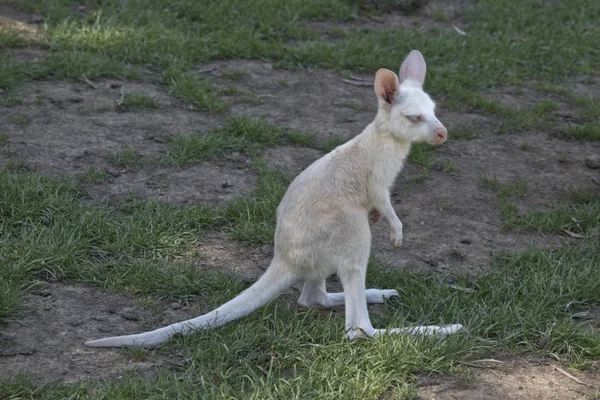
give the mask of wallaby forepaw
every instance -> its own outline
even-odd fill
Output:
[[[401,246],[402,240],[403,235],[401,230],[393,232],[392,232],[390,236],[391,242],[393,246],[397,247],[397,248]]]
[[[382,290],[382,296],[385,300],[386,299],[394,297],[399,297],[399,294],[397,290],[389,289],[384,289],[386,290]]]

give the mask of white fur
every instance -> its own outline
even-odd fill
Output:
[[[149,332],[133,335],[108,338],[85,342],[88,346],[101,347],[142,346],[150,348],[165,342],[176,333],[185,334],[201,329],[218,326],[246,315],[264,305],[297,280],[306,281],[298,302],[301,307],[330,307],[345,304],[347,337],[351,339],[361,335],[372,336],[379,334],[451,334],[462,328],[462,325],[438,326],[422,326],[384,330],[372,328],[366,303],[380,303],[386,298],[399,296],[396,290],[365,289],[365,278],[371,242],[368,214],[373,208],[385,217],[390,228],[390,238],[393,245],[400,246],[402,239],[402,225],[390,202],[389,191],[409,152],[411,142],[420,141],[440,143],[446,140],[446,130],[435,116],[433,102],[422,89],[426,66],[419,51],[412,51],[402,65],[400,79],[390,70],[378,70],[375,87],[379,100],[379,109],[375,119],[362,133],[313,163],[292,182],[277,209],[274,257],[267,271],[256,283],[236,297],[210,313]],[[338,273],[345,293],[326,293],[324,280],[333,273]]]

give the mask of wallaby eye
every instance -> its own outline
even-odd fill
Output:
[[[423,121],[424,119],[422,115],[407,115],[407,118],[413,123],[415,123]]]

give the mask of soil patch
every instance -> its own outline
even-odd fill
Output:
[[[568,367],[549,359],[519,359],[503,360],[502,364],[492,362],[484,363],[476,363],[480,368],[470,368],[466,373],[451,376],[435,375],[419,379],[419,395],[416,399],[425,400],[449,400],[453,399],[470,400],[480,399],[519,400],[576,400],[594,397],[599,389],[600,370],[597,365],[584,373],[577,373],[568,369]],[[584,384],[578,383],[559,372],[557,367],[581,380]]]
[[[233,242],[227,235],[218,233],[204,237],[198,242],[196,251],[201,261],[200,266],[208,268],[221,268],[233,272],[244,281],[250,283],[254,283],[269,265],[273,255],[273,245],[266,245],[257,248],[243,247],[237,243]]]
[[[2,325],[0,335],[0,376],[7,378],[14,377],[20,372],[28,374],[37,380],[46,381],[61,379],[68,382],[89,378],[117,377],[124,372],[133,370],[146,374],[153,375],[156,365],[166,364],[167,356],[158,352],[148,352],[143,361],[135,361],[124,351],[102,351],[85,347],[83,343],[91,338],[136,333],[192,317],[201,313],[195,306],[173,309],[168,305],[158,304],[156,312],[152,312],[139,306],[129,297],[121,294],[105,292],[89,286],[54,283],[41,290],[28,291],[23,299],[24,311],[17,321]]]
[[[136,198],[147,199],[174,204],[223,204],[241,195],[250,195],[255,184],[256,178],[248,163],[224,160],[212,163],[203,163],[182,169],[166,167],[148,169],[116,170],[116,177],[105,180],[103,183],[92,185],[87,188],[87,193],[94,201],[103,200],[115,200],[130,195]]]

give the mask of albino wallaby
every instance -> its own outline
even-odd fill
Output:
[[[371,337],[378,334],[451,334],[462,328],[460,324],[441,326],[420,326],[385,330],[372,328],[366,303],[382,303],[384,299],[399,295],[396,290],[365,289],[365,278],[371,243],[369,212],[375,210],[385,217],[390,227],[392,244],[398,248],[402,240],[402,225],[390,202],[389,190],[409,153],[411,142],[424,142],[440,144],[446,141],[447,131],[434,114],[435,104],[422,89],[426,73],[426,64],[420,52],[414,49],[403,62],[398,76],[388,69],[377,70],[374,87],[379,103],[376,117],[361,134],[316,161],[306,169],[292,182],[277,209],[277,222],[274,241],[274,257],[267,271],[250,287],[236,297],[215,310],[204,315],[145,333],[87,341],[86,346],[100,347],[142,346],[148,348],[156,347],[176,334],[187,334],[196,330],[216,327],[246,315],[263,306],[296,281],[303,280],[304,284],[298,303],[302,307],[318,307],[327,308],[345,304],[345,328],[349,339],[364,335]],[[343,286],[343,293],[326,293],[325,278],[336,272]]]

